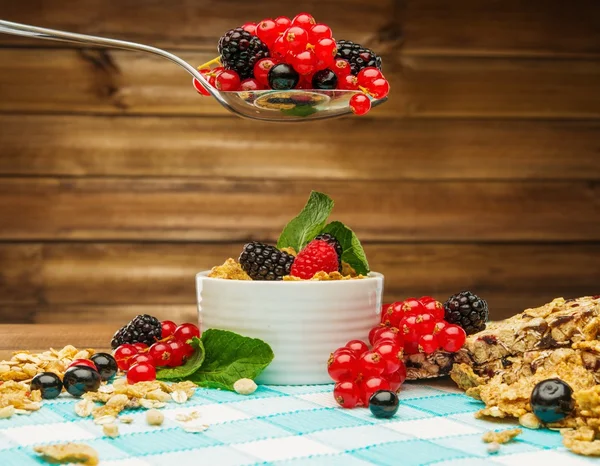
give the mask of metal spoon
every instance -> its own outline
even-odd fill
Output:
[[[298,90],[278,91],[270,90],[235,92],[222,92],[212,87],[196,68],[177,56],[159,48],[131,42],[38,27],[0,20],[0,33],[67,42],[144,52],[160,56],[179,65],[200,82],[221,105],[231,112],[243,118],[276,122],[291,122],[308,121],[338,117],[350,114],[351,110],[349,104],[350,98],[360,91],[330,90]],[[387,98],[372,101],[372,107],[385,102]]]

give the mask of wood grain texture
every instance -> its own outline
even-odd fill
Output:
[[[371,113],[372,117],[403,117],[426,118],[453,117],[554,118],[600,118],[600,95],[597,91],[600,80],[600,62],[592,60],[524,59],[489,57],[462,58],[399,56],[398,61],[390,60],[383,69],[393,88],[388,102]],[[192,88],[190,77],[180,68],[157,57],[118,51],[61,49],[0,49],[0,113],[25,112],[184,115],[227,115],[226,111],[213,99],[200,97]],[[182,57],[190,62],[199,64],[211,58],[213,54],[185,52]],[[273,126],[262,124],[265,129]]]
[[[257,131],[256,122],[226,118],[201,119],[185,118],[77,116],[0,115],[0,176],[153,176],[295,179],[381,180],[496,179],[516,180],[525,179],[600,179],[600,122],[439,120],[399,120],[347,119],[307,124],[299,142],[297,126],[282,125],[275,131]],[[376,145],[367,134],[380,134]]]
[[[3,261],[0,265],[0,280],[6,284],[0,291],[0,322],[35,322],[56,323],[69,322],[76,317],[85,322],[99,321],[122,322],[139,313],[147,312],[162,318],[171,316],[184,321],[194,317],[195,291],[194,274],[239,254],[241,244],[210,244],[182,243],[176,244],[102,243],[84,244],[62,243],[40,244],[0,244],[0,257],[42,256],[43,260],[37,263]],[[411,295],[431,295],[443,299],[460,290],[470,289],[488,299],[495,318],[504,317],[530,306],[537,306],[558,296],[572,297],[598,293],[600,280],[600,243],[590,244],[464,244],[366,244],[365,248],[372,268],[386,275],[385,302],[404,299]],[[19,277],[37,275],[43,284],[39,289],[21,287]],[[20,274],[6,273],[8,269],[17,270]]]
[[[593,182],[465,182],[457,181],[422,183],[418,181],[395,182],[391,181],[310,181],[186,179],[150,179],[104,178],[100,179],[0,178],[0,239],[11,240],[104,239],[241,241],[252,238],[275,240],[283,227],[303,206],[311,189],[326,192],[337,202],[332,218],[350,225],[363,240],[414,241],[467,241],[498,240],[590,241],[600,240],[600,184]]]
[[[301,7],[294,1],[270,0],[250,3],[239,0],[172,0],[168,2],[150,2],[143,0],[122,0],[118,3],[99,0],[82,0],[76,3],[65,0],[21,0],[0,4],[0,17],[15,21],[91,34],[104,35],[163,46],[180,48],[215,47],[219,36],[229,29],[244,22],[280,14],[293,16],[301,8],[314,14],[317,19],[330,25],[338,39],[347,38],[374,46],[377,51],[384,44],[394,44],[401,38],[404,53],[453,54],[517,54],[540,55],[600,54],[600,4],[595,0],[573,0],[566,4],[559,0],[458,0],[451,2],[440,0],[381,0],[368,2],[368,6],[361,0],[304,1]],[[47,46],[50,42],[36,41],[1,35],[0,44]]]

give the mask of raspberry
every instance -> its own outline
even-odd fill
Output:
[[[328,273],[338,271],[339,263],[339,259],[334,246],[322,240],[313,240],[297,255],[291,268],[291,275],[304,279],[310,279],[318,272],[322,271]]]

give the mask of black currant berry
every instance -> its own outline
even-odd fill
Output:
[[[42,372],[34,376],[30,384],[30,390],[40,390],[43,399],[53,399],[59,396],[63,387],[63,383],[57,375],[51,372]]]
[[[90,359],[95,365],[97,369],[102,380],[106,381],[113,377],[117,373],[118,367],[116,361],[113,356],[107,353],[97,353],[92,355]]]
[[[399,400],[397,395],[393,391],[385,390],[379,390],[372,395],[369,400],[369,408],[373,415],[378,418],[390,418],[394,416],[398,410],[399,406]]]
[[[97,391],[100,385],[101,381],[98,371],[92,369],[86,366],[75,366],[70,368],[64,373],[63,384],[68,393],[76,397],[79,397],[87,392],[93,391]]]
[[[534,388],[531,395],[530,403],[533,412],[539,420],[545,423],[552,423],[557,422],[565,418],[573,411],[574,405],[574,401],[572,397],[573,391],[569,385],[560,379],[555,378],[553,379],[548,379],[538,383]]]
[[[336,89],[338,81],[338,77],[332,70],[328,69],[324,69],[317,72],[313,75],[312,82],[312,87],[315,89],[327,90],[331,90]]]
[[[271,88],[275,90],[289,90],[295,88],[299,81],[300,75],[296,72],[292,66],[284,63],[280,63],[271,68],[268,74],[268,81]]]

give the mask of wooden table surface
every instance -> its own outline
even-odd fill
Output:
[[[6,324],[0,325],[0,359],[9,359],[13,351],[22,350],[28,350],[34,352],[39,352],[47,350],[51,347],[58,349],[70,344],[78,348],[93,348],[97,350],[108,350],[110,346],[110,340],[115,330],[114,325],[88,324],[62,324],[58,325],[48,324]]]

